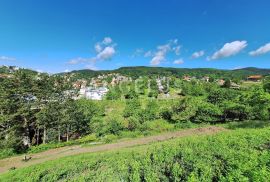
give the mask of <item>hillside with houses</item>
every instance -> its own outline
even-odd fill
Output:
[[[0,122],[0,163],[2,158],[4,165],[0,168],[0,172],[8,170],[6,160],[14,160],[14,168],[22,165],[14,155],[24,154],[23,161],[32,164],[32,157],[37,158],[39,152],[56,152],[57,156],[67,156],[71,154],[61,151],[65,149],[72,150],[76,148],[75,152],[92,150],[93,145],[101,145],[106,148],[108,143],[160,134],[162,139],[168,137],[165,133],[180,132],[172,135],[177,137],[185,135],[185,129],[189,133],[188,128],[201,128],[194,131],[204,134],[212,132],[228,131],[225,129],[236,123],[245,125],[251,123],[258,125],[266,125],[270,117],[270,77],[267,70],[245,68],[241,70],[219,70],[197,69],[187,72],[182,69],[172,69],[176,72],[170,72],[171,68],[155,68],[148,72],[151,68],[143,68],[134,67],[135,72],[128,68],[129,74],[122,68],[111,71],[95,71],[94,75],[88,77],[87,70],[66,73],[51,74],[15,67],[1,66],[0,71],[0,109],[1,113]],[[114,144],[116,149],[128,145],[138,145],[136,140],[129,143]],[[208,125],[214,125],[214,130],[209,131]],[[81,148],[82,144],[91,147],[86,149]],[[159,141],[154,136],[152,141]],[[143,143],[144,139],[138,140]],[[90,74],[94,72],[89,69]]]
[[[192,69],[160,68],[136,67],[132,68],[126,67],[128,68],[120,68],[116,70],[108,71],[79,70],[68,73],[60,74],[70,78],[72,81],[72,85],[74,89],[78,90],[78,94],[75,98],[85,98],[95,100],[100,100],[105,99],[107,93],[120,85],[124,86],[129,85],[129,86],[137,84],[139,88],[143,79],[147,79],[147,83],[144,83],[144,89],[149,88],[156,89],[157,94],[165,94],[167,98],[170,98],[170,93],[175,96],[175,90],[169,90],[168,87],[172,86],[172,80],[178,82],[176,81],[197,82],[208,82],[215,83],[220,86],[226,86],[234,89],[238,89],[242,86],[244,87],[250,83],[254,83],[262,81],[264,76],[270,75],[270,70],[255,68],[246,68],[235,70],[226,70],[204,69]]]

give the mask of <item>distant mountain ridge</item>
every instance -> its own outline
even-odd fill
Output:
[[[64,74],[68,74],[72,73],[76,75],[76,77],[81,78],[85,78],[94,77],[103,74],[113,73],[117,73],[128,76],[136,78],[142,76],[152,76],[156,75],[165,76],[169,76],[171,75],[179,77],[186,75],[200,77],[207,76],[211,76],[213,75],[217,77],[224,78],[235,78],[244,79],[249,76],[252,75],[264,75],[262,76],[270,75],[270,69],[259,68],[253,67],[249,67],[232,70],[219,69],[211,68],[183,68],[161,67],[152,67],[142,66],[138,66],[136,67],[123,67],[113,70],[101,70],[97,71],[84,69],[85,70],[76,70],[66,73],[61,73]]]
[[[121,67],[117,69],[113,70],[91,70],[89,69],[75,70],[68,72],[58,73],[54,75],[62,75],[73,74],[76,79],[86,79],[98,76],[99,75],[113,73],[117,73],[134,78],[137,78],[141,76],[171,76],[181,77],[185,75],[200,77],[207,76],[214,76],[220,78],[235,78],[244,79],[251,75],[264,75],[262,76],[270,75],[270,69],[251,67],[242,68],[231,70],[222,69],[208,68],[184,68],[162,67],[157,67],[137,66],[132,67]],[[0,66],[0,73],[11,73],[18,69],[34,74],[39,72],[30,69],[20,68],[13,66]]]

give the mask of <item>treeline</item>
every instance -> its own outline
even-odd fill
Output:
[[[177,68],[155,67],[151,67],[139,66],[137,67],[124,67],[114,70],[102,70],[98,71],[88,70],[79,70],[73,71],[69,73],[62,73],[65,74],[70,74],[74,73],[74,78],[79,79],[88,79],[99,75],[111,73],[119,73],[126,76],[136,79],[142,76],[152,77],[153,76],[168,76],[181,77],[185,75],[194,76],[200,78],[206,76],[210,76],[216,79],[224,78],[242,80],[246,78],[251,75],[270,75],[270,69],[265,69],[249,67],[240,69],[232,70],[225,70],[209,68]]]
[[[18,152],[22,151],[28,147],[42,143],[46,143],[48,138],[53,134],[52,129],[57,131],[57,134],[60,141],[64,135],[67,141],[70,135],[76,132],[81,133],[84,129],[85,124],[83,119],[78,119],[81,115],[79,114],[80,110],[77,109],[77,106],[71,98],[71,93],[65,92],[65,91],[70,89],[70,85],[65,77],[55,76],[50,76],[46,74],[30,74],[22,70],[18,70],[9,78],[0,78],[0,91],[1,95],[0,100],[0,148],[3,149],[7,148],[12,149]]]

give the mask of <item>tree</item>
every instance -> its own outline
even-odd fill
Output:
[[[216,88],[214,89],[209,91],[209,93],[207,97],[207,101],[213,104],[219,104],[226,100],[230,100],[237,99],[237,97],[239,94],[239,92],[235,90],[222,88]]]
[[[202,83],[198,83],[195,81],[191,81],[193,82],[182,82],[182,86],[181,87],[182,91],[182,95],[191,96],[201,96],[205,95],[205,91],[203,87]]]
[[[199,101],[198,103],[198,107],[195,116],[194,115],[191,119],[191,121],[198,123],[209,122],[213,123],[220,120],[222,113],[219,107],[213,104],[203,101]]]
[[[266,92],[270,93],[270,76],[266,76],[263,81],[263,88]]]
[[[180,100],[177,104],[173,106],[172,111],[173,109],[172,120],[174,120],[176,122],[185,122],[190,121],[190,119],[196,115],[196,112],[198,108],[197,101],[198,103],[198,99],[197,99],[193,97],[185,97],[185,98]]]
[[[149,100],[145,108],[146,109],[141,109],[139,113],[139,119],[141,122],[142,123],[147,121],[151,121],[157,119],[159,116],[158,105],[156,100]]]
[[[264,120],[268,120],[270,116],[269,112],[270,108],[270,95],[269,93],[264,91],[263,87],[259,86],[255,86],[257,87],[253,87],[250,91],[243,95],[242,100],[246,106],[247,105],[251,107],[250,113],[251,111],[251,116],[253,119]]]
[[[119,87],[120,86],[113,86],[115,87],[111,87],[106,95],[106,99],[109,100],[116,100],[121,99],[121,91]]]
[[[231,87],[231,83],[230,79],[226,79],[223,85],[221,86],[224,88],[230,88]]]
[[[249,118],[250,108],[247,106],[243,104],[238,103],[230,101],[225,101],[222,103],[223,115],[223,119],[224,121],[229,120],[236,120],[242,121]]]
[[[125,99],[137,99],[138,98],[138,94],[136,93],[134,89],[132,89],[126,94],[125,95]]]
[[[130,99],[132,100],[128,100],[127,99],[125,108],[123,112],[123,117],[127,118],[129,117],[138,115],[139,111],[140,113],[141,108],[141,104],[139,100],[137,99]]]

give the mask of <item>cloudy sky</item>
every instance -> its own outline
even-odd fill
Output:
[[[247,0],[148,0],[93,0],[89,1],[83,0],[45,0],[0,0],[0,65],[14,65],[50,72],[60,72],[78,69],[113,69],[124,66],[154,66],[191,68],[196,67],[206,67],[230,69],[254,66],[252,67],[270,68],[270,0],[264,0],[251,1]]]

